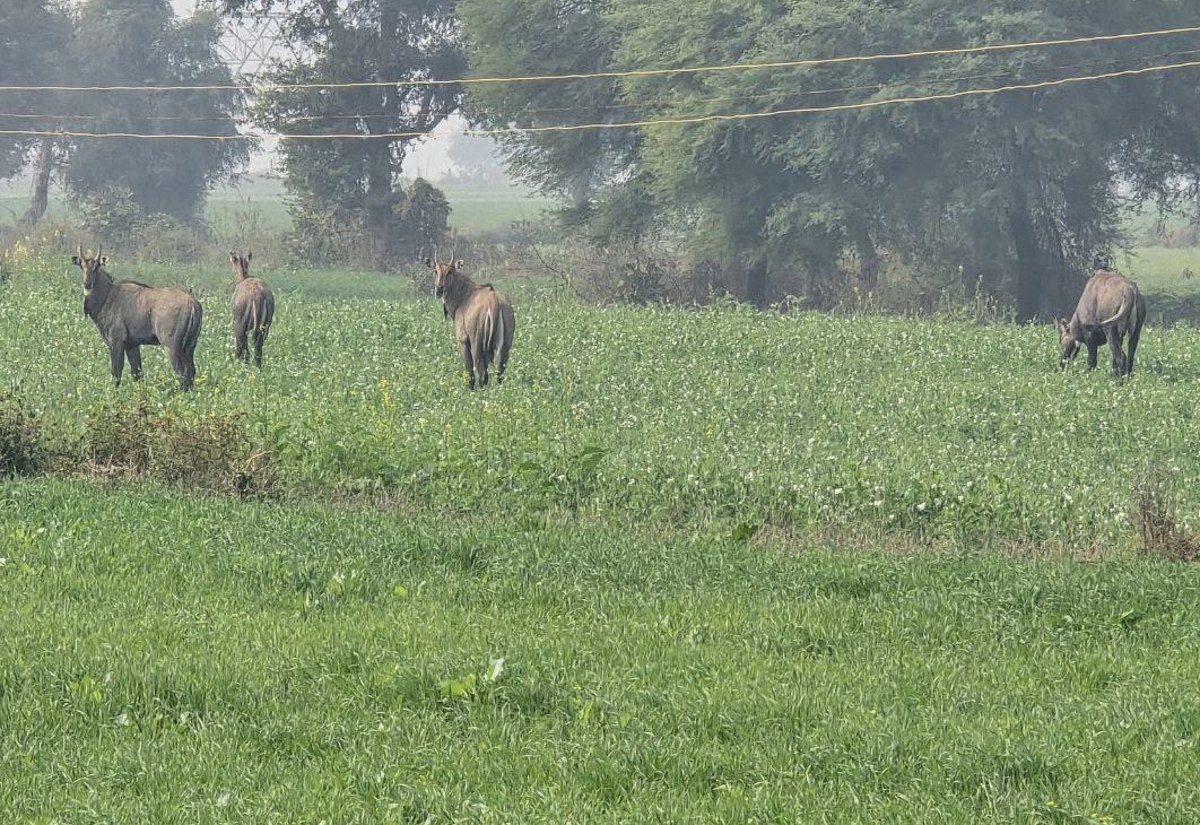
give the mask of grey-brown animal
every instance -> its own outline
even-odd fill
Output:
[[[230,258],[234,276],[234,287],[231,302],[232,321],[235,344],[235,355],[239,360],[248,361],[248,339],[253,336],[254,358],[255,365],[261,368],[263,347],[273,321],[275,310],[275,302],[271,290],[263,280],[249,275],[252,252],[242,257],[231,251]]]
[[[442,300],[444,316],[453,319],[455,333],[469,377],[469,388],[486,386],[489,380],[489,366],[495,363],[497,384],[503,380],[515,331],[515,316],[511,302],[505,294],[496,290],[490,284],[476,285],[469,276],[461,272],[463,260],[437,261],[436,257],[425,261],[434,271],[434,294]]]
[[[112,377],[119,386],[126,357],[135,381],[142,377],[140,345],[162,345],[166,350],[168,359],[184,390],[191,389],[195,376],[194,352],[202,327],[202,306],[190,293],[177,287],[152,287],[135,281],[114,281],[104,268],[108,260],[98,249],[95,257],[84,257],[81,245],[71,262],[81,268],[84,293],[84,312],[95,324],[110,352]]]
[[[1060,319],[1056,323],[1060,340],[1060,365],[1063,369],[1077,354],[1081,344],[1088,348],[1088,369],[1097,367],[1098,347],[1107,340],[1112,356],[1112,367],[1115,374],[1125,377],[1131,373],[1135,354],[1146,315],[1146,304],[1136,284],[1118,272],[1102,269],[1095,272],[1086,284],[1074,314],[1070,320]],[[1128,352],[1122,348],[1122,340],[1128,336]]]

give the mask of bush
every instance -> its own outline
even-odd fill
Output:
[[[209,251],[212,240],[202,226],[196,226],[185,224],[166,214],[156,213],[144,217],[138,225],[135,240],[137,244],[138,256],[144,260],[161,263],[191,262],[204,260]]]
[[[1191,561],[1200,557],[1200,536],[1187,534],[1182,531],[1175,518],[1176,498],[1173,489],[1173,474],[1163,465],[1155,463],[1149,466],[1134,485],[1134,521],[1138,529],[1143,553],[1181,561]]]
[[[7,477],[35,474],[43,466],[44,454],[41,444],[41,430],[38,416],[29,410],[20,396],[11,392],[0,392],[0,477]]]
[[[250,441],[244,414],[210,415],[189,419],[172,412],[155,408],[144,398],[131,403],[98,405],[89,412],[86,424],[85,451],[94,471],[107,475],[144,476],[179,486],[243,498],[267,496],[274,491],[278,479],[271,451],[256,448]]]
[[[137,235],[143,221],[143,212],[130,188],[117,185],[110,185],[80,198],[78,205],[83,217],[83,226],[94,236],[102,239],[103,243],[127,249],[135,245]]]
[[[403,198],[395,210],[397,221],[396,253],[403,258],[415,260],[432,253],[433,249],[448,232],[448,221],[451,208],[444,194],[422,178],[417,178],[403,194]]]

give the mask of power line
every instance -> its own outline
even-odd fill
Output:
[[[781,61],[738,63],[688,67],[497,77],[442,79],[305,83],[248,84],[110,85],[77,86],[67,85],[0,85],[0,92],[158,92],[181,91],[236,91],[249,92],[271,90],[342,89],[376,87],[416,87],[534,82],[607,78],[628,78],[748,70],[790,68],[981,53],[1132,40],[1200,32],[1200,25],[1139,32],[996,44],[917,51]]]
[[[486,136],[577,131],[741,121],[800,114],[820,114],[879,108],[888,106],[951,100],[1017,91],[1029,91],[1088,82],[1172,71],[1200,67],[1200,60],[1191,61],[1019,84],[983,89],[971,89],[945,93],[893,98],[817,107],[799,107],[759,112],[697,115],[697,116],[586,124],[496,128],[438,133],[419,131],[375,133],[312,133],[308,134],[260,133],[241,135],[216,135],[114,132],[109,133],[33,130],[0,130],[0,135],[35,137],[139,138],[146,139],[244,140],[277,137],[286,140],[340,140],[403,139],[460,135],[469,136]]]
[[[684,101],[658,100],[643,100],[620,103],[570,107],[523,108],[522,113],[551,113],[588,112],[617,109],[642,109],[677,105],[681,103],[703,104],[785,97],[810,97],[850,91],[882,90],[898,85],[955,83],[1018,76],[1017,70],[967,75],[922,75],[896,79],[889,83],[860,84],[820,89],[796,89],[782,88],[753,94],[700,97]],[[54,113],[0,112],[0,119],[50,120],[101,122],[113,120],[153,123],[174,122],[252,124],[252,120],[244,117],[184,115],[99,115]],[[289,117],[288,122],[321,122],[348,120],[359,122],[394,119],[394,115],[349,113]],[[1074,63],[1040,67],[1045,71],[1090,68],[1095,64]],[[1200,54],[1200,48],[1153,54],[1145,57],[1158,58]],[[408,116],[424,116],[442,113],[424,109],[404,113]]]

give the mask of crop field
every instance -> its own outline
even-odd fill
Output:
[[[258,270],[276,289],[279,309],[261,373],[232,359],[224,265],[166,272],[111,265],[114,276],[191,283],[206,307],[196,391],[179,394],[161,352],[145,349],[146,381],[114,388],[68,255],[17,249],[0,290],[0,407],[33,416],[44,470],[0,485],[0,807],[12,821],[563,822],[1194,822],[1200,815],[1200,719],[1191,697],[1200,669],[1200,572],[1142,552],[1135,492],[1151,478],[1184,536],[1196,530],[1200,497],[1200,330],[1148,327],[1130,381],[1075,367],[1058,372],[1053,330],[959,320],[759,313],[729,303],[700,310],[584,307],[529,280],[510,280],[519,326],[507,382],[470,394],[441,308],[409,278]]]

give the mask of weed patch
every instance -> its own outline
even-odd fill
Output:
[[[182,487],[243,498],[268,497],[276,488],[278,480],[272,452],[254,445],[249,435],[245,414],[240,413],[196,415],[188,416],[162,408],[144,397],[131,402],[105,403],[93,406],[87,417],[84,450],[92,472],[101,476],[130,478],[147,477]]]
[[[1134,495],[1133,518],[1139,534],[1141,550],[1147,554],[1180,561],[1192,561],[1200,557],[1200,534],[1189,533],[1182,529],[1177,520],[1177,497],[1174,491],[1174,475],[1166,466],[1153,462],[1134,484]]]
[[[12,392],[0,392],[0,477],[36,474],[42,468],[45,456],[41,441],[41,427],[38,415],[32,411],[21,396]]]

